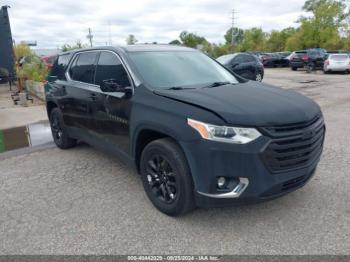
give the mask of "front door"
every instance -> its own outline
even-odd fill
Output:
[[[115,145],[118,149],[124,153],[129,153],[129,122],[131,110],[131,97],[125,97],[125,93],[116,91],[114,92],[104,92],[100,89],[99,89],[95,102],[91,108],[92,118],[92,129],[94,134],[110,145]],[[121,87],[131,87],[131,82],[126,70],[123,65],[117,54],[109,51],[101,51],[96,68],[95,81],[95,86],[100,86],[105,81],[112,81],[117,83]]]

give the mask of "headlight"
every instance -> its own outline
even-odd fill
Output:
[[[191,119],[187,119],[188,125],[195,129],[200,134],[202,138],[210,140],[229,143],[240,144],[246,144],[257,139],[261,134],[254,128],[229,127],[223,126],[217,126],[205,123]]]

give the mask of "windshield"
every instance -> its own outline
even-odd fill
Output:
[[[138,52],[130,53],[130,56],[142,78],[154,89],[167,89],[175,87],[190,88],[203,86],[217,82],[223,82],[238,83],[237,79],[228,71],[220,65],[202,53],[195,51],[162,51],[158,52]]]

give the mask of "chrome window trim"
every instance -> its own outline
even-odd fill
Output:
[[[73,80],[70,76],[69,71],[71,68],[72,64],[75,60],[78,55],[82,53],[89,53],[94,52],[98,54],[99,50],[86,50],[88,51],[84,51],[76,52],[73,56],[68,66],[65,74],[67,79],[67,81],[74,82],[80,84],[88,85],[92,87],[99,87],[97,85],[85,82],[77,81],[78,80]]]
[[[73,56],[67,67],[65,75],[66,75],[67,81],[73,82],[81,84],[88,85],[92,87],[100,88],[100,86],[94,84],[83,82],[77,81],[72,79],[69,74],[69,70],[71,69],[72,64],[78,55],[83,53],[94,52],[98,53],[107,52],[114,54],[119,60],[121,63],[125,71],[127,72],[130,84],[131,84],[132,89],[133,93],[135,88],[134,85],[134,80],[131,75],[128,68],[123,60],[119,54],[113,51],[109,50],[99,49],[95,49],[97,50],[92,50],[80,51],[76,52]],[[96,65],[97,67],[98,62],[98,60]]]

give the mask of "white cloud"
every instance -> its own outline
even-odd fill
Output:
[[[109,41],[109,29],[113,44],[125,44],[125,39],[128,34],[134,34],[140,42],[151,42],[155,41],[165,43],[177,38],[181,31],[186,30],[193,32],[205,37],[212,42],[223,42],[223,36],[231,24],[231,11],[234,7],[236,11],[236,25],[242,28],[260,27],[267,31],[274,29],[280,29],[290,26],[296,26],[295,22],[302,13],[301,10],[304,0],[289,0],[288,2],[279,0],[263,0],[259,1],[251,0],[240,1],[218,0],[174,0],[170,1],[162,0],[89,0],[80,1],[68,0],[58,0],[54,1],[42,0],[0,0],[0,5],[6,4],[12,6],[9,10],[13,37],[17,42],[23,40],[36,40],[39,47],[59,47],[66,43],[72,44],[78,40],[87,43],[86,35],[90,26],[93,31],[95,45],[103,45]]]

